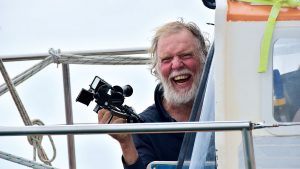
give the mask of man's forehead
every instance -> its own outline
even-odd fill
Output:
[[[173,36],[169,35],[171,36],[166,36],[161,38],[158,42],[157,51],[159,53],[165,53],[174,52],[178,53],[183,52],[193,51],[198,47],[196,39],[192,36],[181,35],[177,36]]]

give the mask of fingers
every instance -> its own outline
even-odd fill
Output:
[[[111,117],[111,112],[109,110],[105,109],[102,109],[98,111],[98,123],[101,124],[108,124],[109,121]],[[131,136],[132,135],[126,134],[110,134],[113,138],[120,142],[120,143],[125,142],[128,140],[130,140]],[[114,117],[111,119],[110,123],[114,124],[121,123],[126,123],[126,119],[120,118],[116,116],[112,116]]]
[[[108,122],[111,116],[111,114],[109,110],[105,109],[102,109],[98,111],[98,123],[104,124]]]
[[[120,123],[126,123],[126,119],[121,118],[114,116],[113,117],[110,122],[111,114],[111,112],[109,110],[105,109],[102,109],[98,111],[98,123],[103,124],[113,123],[111,124]]]
[[[105,109],[102,109],[97,112],[98,116],[98,123],[101,123],[103,116],[105,113]]]
[[[116,124],[119,123],[126,123],[126,119],[120,118],[114,116],[112,120],[112,123]]]

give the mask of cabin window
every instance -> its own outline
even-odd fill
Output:
[[[300,122],[300,39],[278,39],[274,45],[273,52],[273,116],[276,121],[281,122]]]

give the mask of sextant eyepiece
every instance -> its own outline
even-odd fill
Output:
[[[118,86],[113,86],[113,92],[117,92],[121,94],[125,97],[128,97],[132,95],[133,91],[132,87],[130,85],[126,85],[122,87]]]
[[[130,85],[127,85],[123,86],[123,95],[126,97],[128,97],[132,95],[133,94],[133,90],[131,86]]]

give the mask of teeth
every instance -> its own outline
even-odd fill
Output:
[[[182,80],[188,78],[188,76],[186,75],[182,75],[174,77],[174,80],[178,81],[176,80]]]

